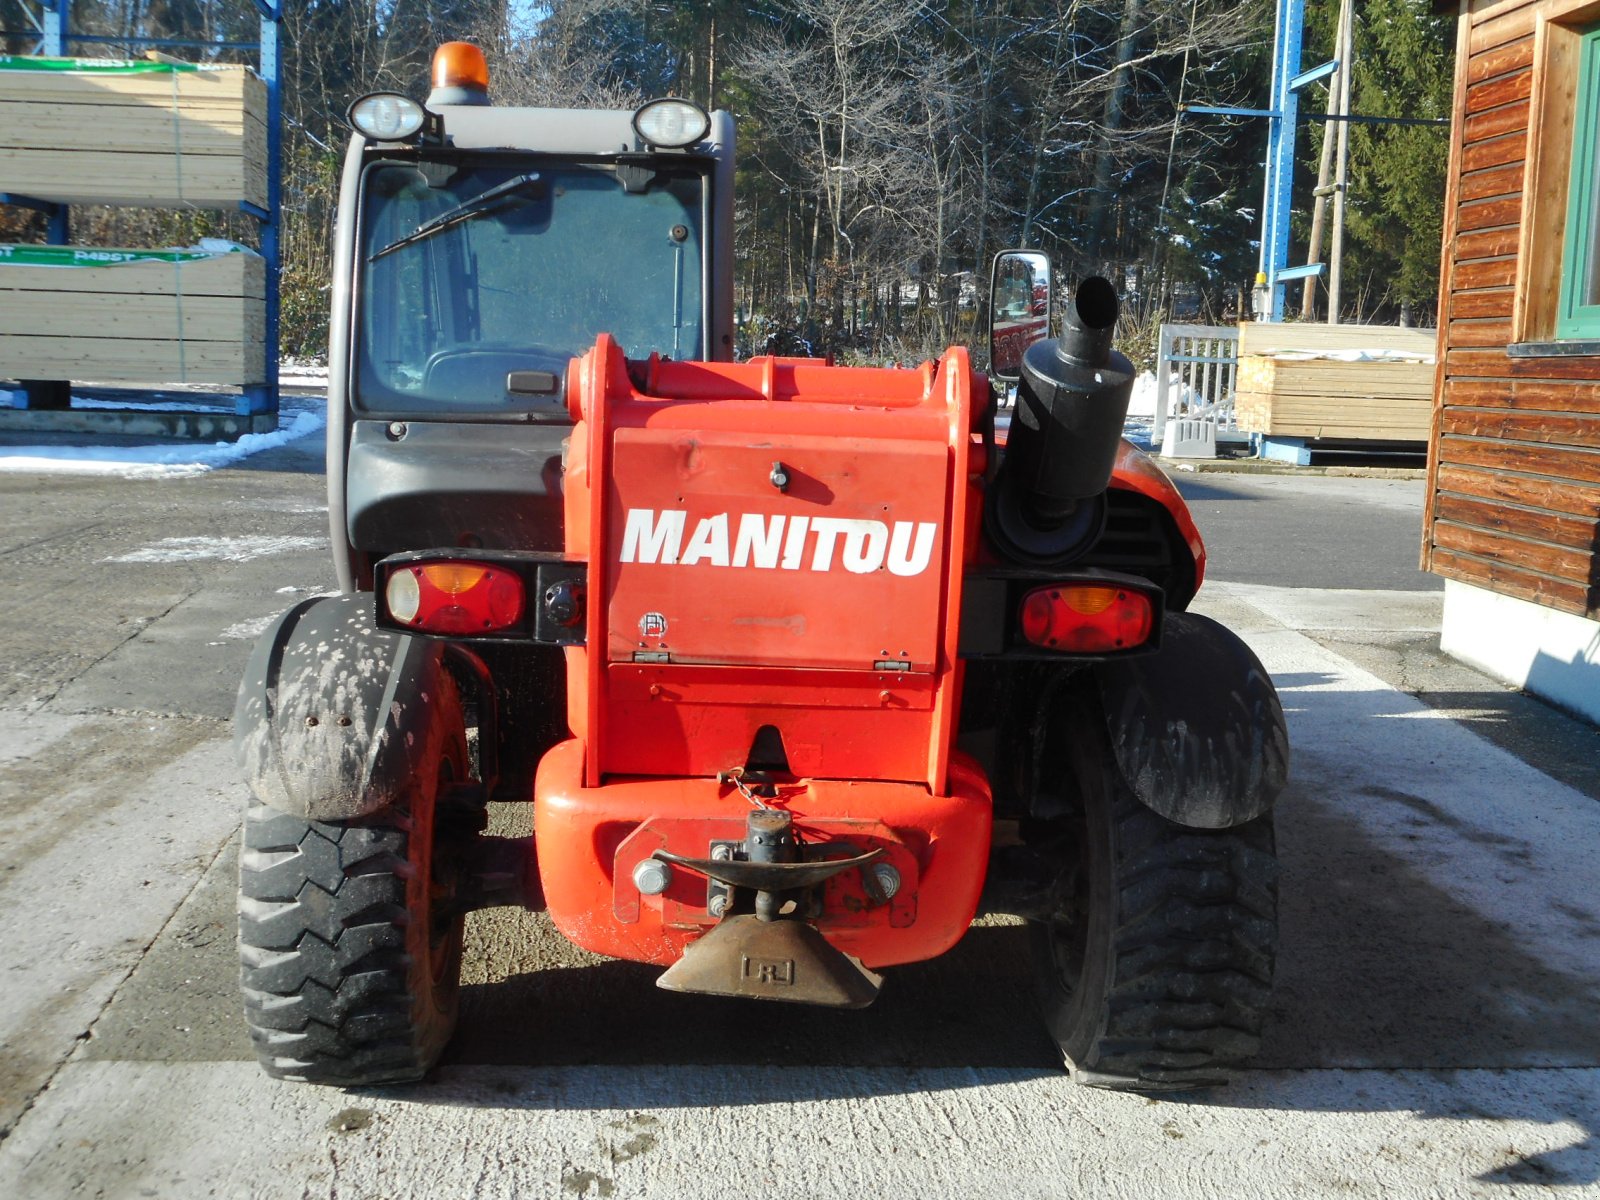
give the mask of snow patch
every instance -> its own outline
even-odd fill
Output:
[[[220,632],[219,638],[226,640],[252,640],[260,636],[276,620],[276,616],[266,616],[234,623]]]
[[[1158,392],[1158,381],[1154,372],[1146,371],[1136,377],[1133,387],[1128,412],[1129,417],[1153,418],[1156,412]],[[1169,416],[1197,407],[1203,402],[1203,397],[1194,389],[1186,385],[1176,372],[1169,376],[1167,399]]]
[[[327,546],[327,538],[296,536],[263,536],[217,537],[194,536],[167,538],[152,546],[101,561],[113,563],[165,563],[207,560],[243,562],[269,555]]]
[[[0,472],[120,476],[133,479],[158,479],[190,477],[233,464],[255,454],[279,447],[322,430],[327,422],[323,412],[302,411],[275,432],[245,435],[233,442],[218,442],[207,446],[166,444],[135,446],[25,446],[0,448]]]

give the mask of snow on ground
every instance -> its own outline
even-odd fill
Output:
[[[240,562],[292,550],[313,548],[324,544],[325,539],[318,537],[290,536],[240,536],[236,537],[187,536],[164,538],[154,545],[103,560],[114,563],[165,563],[204,560],[217,560]]]
[[[1146,370],[1135,379],[1128,412],[1130,418],[1153,418],[1156,411],[1158,392],[1158,382],[1154,373]],[[1204,401],[1199,393],[1184,383],[1179,375],[1175,373],[1169,376],[1168,401],[1168,415],[1200,405]]]
[[[326,365],[312,362],[299,362],[290,360],[279,364],[280,385],[298,387],[326,387],[328,382],[328,369]]]
[[[237,441],[208,443],[75,444],[0,446],[0,472],[110,475],[139,479],[179,478],[203,474],[318,432],[326,425],[325,402],[320,397],[282,397],[277,431],[241,436]],[[74,408],[156,411],[227,412],[229,408],[169,401],[109,401],[73,396]],[[0,405],[14,403],[15,394],[0,388]]]

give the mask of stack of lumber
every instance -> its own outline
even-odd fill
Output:
[[[0,245],[0,376],[21,379],[71,379],[145,383],[257,384],[265,379],[265,261],[243,249],[225,253],[123,250]]]
[[[244,66],[213,67],[190,64],[0,56],[0,191],[58,203],[237,209],[241,200],[265,208],[267,187],[266,89],[262,81]]]
[[[1400,441],[1425,441],[1431,433],[1437,330],[1382,326],[1326,325],[1303,323],[1241,323],[1234,412],[1241,430],[1278,437]]]

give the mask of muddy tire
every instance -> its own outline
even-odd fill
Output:
[[[253,802],[244,821],[238,906],[242,989],[247,1022],[260,1064],[273,1077],[344,1086],[419,1080],[437,1059],[453,1031],[457,1010],[463,919],[431,911],[445,861],[435,862],[434,814],[441,785],[464,776],[466,756],[459,697],[446,677],[418,761],[437,765],[412,780],[408,792],[372,816],[346,822],[309,821]]]
[[[1226,1083],[1228,1069],[1244,1064],[1257,1050],[1268,1008],[1277,939],[1277,871],[1271,813],[1234,829],[1206,832],[1176,825],[1143,806],[1125,787],[1103,736],[1086,738],[1071,751],[1079,798],[1065,842],[1076,847],[1075,863],[1063,877],[1062,913],[1054,920],[1034,922],[1031,930],[1039,995],[1046,1022],[1074,1079],[1084,1085],[1131,1091],[1178,1091]],[[1077,729],[1103,730],[1098,720],[1084,720]]]

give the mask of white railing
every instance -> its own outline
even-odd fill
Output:
[[[1239,334],[1236,326],[1163,324],[1160,328],[1156,368],[1157,389],[1152,440],[1157,449],[1161,447],[1169,414],[1210,421],[1217,432],[1235,431],[1234,394]]]

